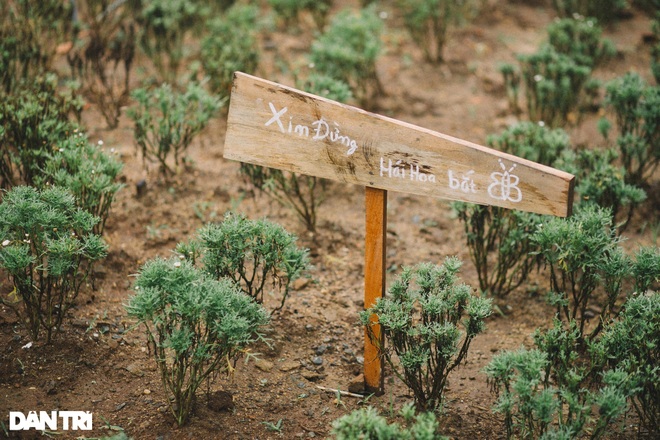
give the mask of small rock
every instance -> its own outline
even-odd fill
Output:
[[[310,282],[311,281],[307,278],[299,278],[293,282],[293,289],[297,291],[301,290],[308,286]]]
[[[46,386],[45,390],[47,395],[52,395],[57,393],[57,385],[55,381],[54,380],[50,380]]]
[[[216,412],[219,412],[225,410],[230,410],[234,409],[233,397],[231,393],[224,391],[215,391],[210,397],[208,403],[208,408]]]
[[[427,103],[419,101],[418,101],[413,104],[412,108],[412,112],[414,116],[420,116],[426,114],[428,111],[428,107]]]
[[[300,363],[296,361],[286,361],[280,365],[279,370],[283,372],[289,372],[297,369],[300,367]]]
[[[329,346],[325,344],[322,344],[317,347],[316,346],[315,352],[317,355],[321,355],[325,353],[328,350]]]
[[[267,360],[263,359],[257,359],[255,362],[255,366],[260,370],[264,372],[268,372],[272,370],[274,365],[273,364],[273,363]]]
[[[145,179],[142,179],[136,183],[136,196],[139,198],[146,194],[147,190],[147,183]]]
[[[360,394],[364,394],[366,390],[365,385],[365,381],[364,376],[365,375],[361,374],[352,379],[348,386],[348,391],[352,393]]]
[[[326,376],[318,373],[306,371],[302,373],[302,377],[311,382],[316,382],[320,380]]]
[[[127,404],[128,403],[124,402],[120,404],[115,407],[115,411],[119,411],[124,408]]]
[[[144,389],[143,394],[146,395],[150,395],[151,393],[152,392],[148,389]]]
[[[323,363],[323,358],[319,356],[316,356],[312,358],[311,361],[314,365],[322,365]]]
[[[142,377],[144,376],[144,372],[135,364],[129,364],[129,365],[125,367],[125,370],[134,375],[138,377]]]

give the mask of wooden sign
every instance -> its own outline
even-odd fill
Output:
[[[316,96],[242,73],[236,73],[230,103],[224,154],[225,158],[345,182],[382,189],[496,206],[558,216],[568,216],[571,212],[574,175],[482,146]]]
[[[574,175],[472,143],[326,99],[237,71],[231,95],[224,152],[225,158],[273,168],[366,186],[365,277],[365,310],[373,305],[385,292],[387,209],[387,190],[410,193],[558,216],[570,216],[572,208]],[[371,393],[383,390],[382,366],[377,349],[365,334],[364,371],[366,389]],[[381,339],[379,327],[374,325],[374,334]]]

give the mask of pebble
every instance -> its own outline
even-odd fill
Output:
[[[135,364],[129,364],[129,365],[125,367],[125,370],[134,375],[138,377],[140,377],[144,376],[144,372]]]
[[[274,366],[275,365],[271,362],[267,360],[263,359],[257,359],[255,362],[255,366],[260,370],[264,372],[268,372],[272,370]]]
[[[361,374],[352,379],[348,386],[348,391],[352,393],[354,393],[361,394],[365,392],[365,381],[364,376],[365,375]]]
[[[322,365],[323,363],[323,358],[319,356],[316,356],[311,359],[311,362],[316,365]]]
[[[279,370],[283,372],[289,372],[297,369],[300,367],[300,363],[296,361],[285,361],[280,365]]]
[[[147,389],[144,389],[143,393],[144,395],[148,395],[151,394],[151,390]]]
[[[322,344],[317,347],[316,346],[315,352],[317,355],[321,355],[325,353],[329,348],[329,346],[325,344]]]

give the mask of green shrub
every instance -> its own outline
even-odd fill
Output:
[[[560,17],[572,17],[577,16],[593,17],[602,22],[613,22],[617,17],[628,5],[627,0],[553,0],[553,6]]]
[[[382,50],[382,44],[380,40],[383,25],[373,8],[366,8],[356,14],[348,10],[342,11],[334,17],[326,31],[317,38],[312,44],[310,58],[315,72],[342,81],[350,86],[354,96],[364,106],[369,106],[373,100],[374,96],[382,89],[376,73],[375,63]]]
[[[534,349],[513,351],[505,351],[496,355],[485,370],[493,391],[498,397],[493,411],[504,415],[507,439],[515,438],[548,440],[553,439],[574,439],[588,433],[591,440],[602,437],[627,408],[626,399],[631,393],[629,378],[624,372],[618,370],[603,372],[602,377],[603,385],[594,389],[583,387],[584,381],[593,373],[580,368],[574,363],[558,368],[550,361],[547,353],[541,349]],[[554,335],[559,343],[557,347],[567,353],[571,353],[571,333],[559,330],[559,334]],[[553,385],[558,369],[567,378],[569,382],[559,382]]]
[[[300,88],[310,93],[332,100],[344,103],[346,103],[353,99],[353,95],[350,87],[346,82],[326,75],[313,72],[300,84]]]
[[[552,46],[546,45],[537,52],[530,55],[519,55],[518,58],[521,64],[521,76],[525,86],[525,94],[528,114],[531,121],[542,121],[550,127],[556,127],[564,125],[569,121],[569,116],[577,111],[584,86],[591,73],[591,69],[587,66],[580,64],[568,55],[557,52]]]
[[[500,298],[507,295],[525,282],[533,269],[539,266],[539,257],[532,252],[537,249],[531,238],[537,227],[543,220],[543,216],[496,207],[457,202],[451,205],[464,227],[467,244],[471,258],[477,270],[480,290],[485,293]]]
[[[472,295],[469,286],[458,283],[457,274],[462,263],[455,257],[446,259],[443,265],[439,266],[427,263],[404,269],[400,276],[392,283],[387,296],[378,299],[375,305],[359,315],[371,340],[397,377],[412,391],[417,407],[421,410],[437,410],[442,404],[442,398],[448,375],[466,358],[471,340],[485,329],[484,319],[491,314],[491,300]],[[384,343],[376,338],[372,326],[379,324],[384,338]],[[394,361],[395,355],[401,361],[399,366]],[[459,322],[465,328],[463,333],[459,328]],[[377,315],[377,320],[371,321],[372,315]]]
[[[167,176],[175,172],[167,162],[169,156],[173,155],[175,168],[179,166],[181,157],[195,137],[203,130],[214,113],[224,105],[224,101],[209,94],[201,85],[194,83],[189,83],[185,92],[176,92],[168,83],[154,89],[139,88],[132,93],[133,98],[137,101],[136,105],[128,110],[128,116],[135,122],[134,131],[135,140],[145,162],[155,160],[159,163],[161,172]]]
[[[387,420],[376,411],[373,407],[369,407],[356,410],[335,420],[332,424],[331,438],[337,440],[356,440],[360,439],[383,440],[443,440],[448,438],[437,434],[438,424],[434,413],[430,412],[420,413],[414,417],[414,408],[406,405],[399,414],[405,419],[406,427],[395,423],[388,424]]]
[[[256,70],[259,59],[259,50],[256,32],[259,10],[257,6],[251,5],[236,4],[228,9],[223,16],[219,16],[207,22],[207,32],[201,42],[201,59],[204,70],[209,79],[209,86],[213,92],[224,98],[230,95],[234,71],[252,73]]]
[[[298,24],[298,18],[300,13],[307,10],[312,16],[318,29],[322,30],[326,23],[328,14],[332,5],[332,0],[269,0],[268,2],[275,12],[279,16],[283,19],[286,26],[289,27]]]
[[[131,5],[136,20],[140,27],[139,44],[145,54],[151,59],[160,77],[167,82],[172,82],[176,79],[180,66],[186,55],[185,50],[185,37],[203,22],[205,7],[197,2],[186,0],[132,0]]]
[[[639,416],[643,427],[647,428],[649,433],[660,433],[660,292],[642,292],[637,295],[629,298],[620,314],[617,322],[610,326],[603,332],[600,343],[603,355],[611,368],[619,368],[631,375],[633,383],[637,389],[631,400],[632,405]],[[649,248],[650,253],[655,252],[655,271],[656,283],[660,278],[660,255],[657,248],[653,250]]]
[[[632,271],[635,282],[635,291],[639,294],[643,294],[650,290],[656,291],[660,291],[660,249],[656,247],[644,247],[638,250]]]
[[[550,284],[549,300],[557,309],[557,317],[566,323],[576,322],[580,339],[593,339],[615,312],[615,305],[621,293],[621,283],[631,275],[631,261],[623,252],[613,226],[610,210],[593,204],[578,207],[574,216],[567,219],[552,218],[542,225],[531,239],[538,245],[545,264],[549,266]],[[587,311],[590,306],[600,307],[600,312],[597,318],[598,325],[587,334],[585,326],[589,315]]]
[[[593,18],[586,18],[582,16],[567,18],[556,20],[548,26],[547,31],[548,31],[549,43],[557,52],[567,55],[573,59],[577,64],[587,66],[592,69],[596,67],[614,56],[616,50],[613,43],[609,40],[602,40],[602,30],[597,21]]]
[[[91,263],[105,257],[107,248],[101,238],[91,232],[99,219],[75,206],[75,198],[62,188],[50,188],[40,191],[32,187],[17,186],[5,194],[0,207],[0,268],[5,270],[14,286],[14,291],[0,298],[2,303],[12,308],[27,328],[33,341],[38,339],[42,329],[46,331],[46,340],[50,344],[53,331],[59,329],[67,312],[73,304],[91,269]]]
[[[590,203],[611,209],[613,219],[620,219],[617,225],[620,231],[624,231],[631,219],[635,209],[646,199],[645,190],[625,182],[625,169],[614,164],[618,155],[613,149],[606,150],[581,150],[575,153],[567,152],[561,162],[560,168],[571,173],[576,176],[576,184],[575,191],[579,196],[580,204]]]
[[[637,73],[630,73],[618,78],[607,84],[606,89],[606,105],[614,110],[617,125],[621,136],[617,139],[621,160],[626,171],[626,182],[637,185],[647,185],[649,180],[660,164],[660,86],[647,86],[642,78]]]
[[[256,188],[286,208],[292,209],[305,226],[308,231],[312,232],[316,231],[317,210],[325,197],[324,193],[325,183],[322,179],[317,177],[243,163],[240,167],[240,173]]]
[[[424,52],[426,60],[432,63],[438,63],[443,61],[443,49],[447,40],[447,36],[450,25],[464,21],[474,14],[478,2],[470,0],[465,1],[437,0],[398,0],[397,3],[403,15],[405,25],[410,33],[413,40]]]
[[[491,206],[483,206],[464,203],[453,203],[452,206],[458,217],[463,223],[468,247],[472,260],[476,267],[481,291],[497,297],[504,297],[526,281],[530,272],[539,265],[539,257],[533,253],[537,249],[530,237],[544,218],[543,216]],[[512,126],[499,135],[487,137],[488,145],[502,151],[542,164],[551,165],[570,147],[568,135],[561,129],[552,130],[540,124],[528,122],[522,122]]]
[[[74,77],[80,82],[83,93],[91,102],[95,103],[104,117],[109,128],[113,129],[118,126],[122,108],[129,103],[130,91],[130,75],[134,59],[136,42],[135,26],[129,17],[130,10],[122,6],[110,8],[107,0],[86,0],[77,3],[77,13],[78,21],[74,34],[74,48],[66,55]]]
[[[155,259],[147,262],[139,271],[135,284],[135,295],[131,297],[127,306],[128,314],[145,327],[149,347],[160,372],[170,410],[179,426],[187,421],[194,407],[196,391],[205,380],[212,381],[220,372],[232,372],[238,357],[245,352],[248,345],[260,337],[259,328],[268,322],[268,313],[250,298],[246,296],[228,279],[214,280],[187,261]]]
[[[68,189],[75,197],[77,206],[96,216],[100,220],[93,228],[94,233],[102,235],[115,195],[124,185],[117,181],[123,165],[117,158],[104,152],[99,145],[92,145],[83,133],[77,133],[55,145],[55,150],[47,161],[42,174],[38,180],[40,186],[51,184]]]
[[[655,18],[652,22],[652,31],[655,39],[655,43],[651,49],[651,69],[656,82],[656,84],[660,84],[660,12],[656,12]]]
[[[0,2],[0,89],[10,95],[21,82],[29,82],[50,71],[57,45],[70,39],[69,32],[71,28],[72,2],[56,0],[16,0]]]
[[[487,144],[491,147],[544,165],[553,166],[557,160],[561,157],[564,152],[570,150],[570,140],[568,134],[562,129],[552,129],[541,123],[525,122],[518,122],[508,128],[499,135],[489,135],[487,138]]]
[[[519,115],[521,113],[521,109],[519,103],[521,79],[520,73],[516,67],[509,63],[503,63],[498,66],[498,69],[503,76],[504,82],[509,108],[515,115]]]
[[[35,179],[41,172],[55,144],[73,133],[77,125],[70,120],[69,115],[72,113],[79,117],[82,106],[80,101],[58,92],[56,88],[56,79],[53,74],[37,79],[30,83],[24,83],[11,94],[0,100],[0,160],[2,173],[0,183],[4,188],[21,183],[31,185],[35,183]]]
[[[309,266],[308,250],[296,247],[297,238],[279,225],[263,219],[254,221],[239,215],[228,213],[221,224],[209,224],[199,230],[197,239],[189,243],[179,245],[176,250],[185,257],[194,262],[201,259],[205,271],[217,279],[228,278],[235,282],[244,292],[258,302],[263,303],[265,290],[268,281],[282,296],[280,306],[274,310],[282,309],[292,282],[299,278]]]

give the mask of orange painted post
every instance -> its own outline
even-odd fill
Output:
[[[376,300],[385,294],[385,283],[387,212],[387,191],[367,186],[365,196],[366,219],[365,252],[365,279],[364,306],[366,310],[375,304]],[[365,384],[367,392],[381,394],[383,390],[382,360],[378,355],[378,348],[373,344],[365,330],[364,363],[364,372]],[[372,327],[374,333],[380,340],[380,344],[384,344],[379,325]],[[372,316],[370,320],[375,321],[376,317]]]

